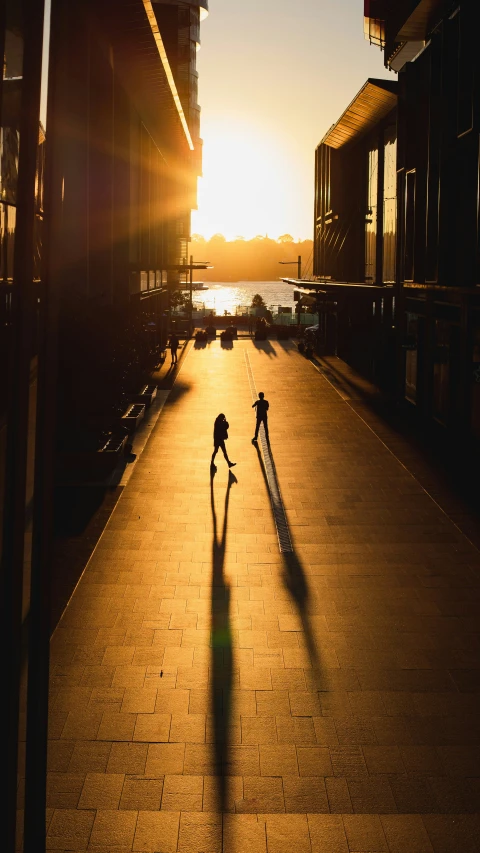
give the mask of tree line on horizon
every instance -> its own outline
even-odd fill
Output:
[[[208,262],[214,268],[201,271],[202,279],[207,282],[224,281],[271,281],[284,277],[297,278],[296,260],[299,254],[302,258],[302,274],[311,272],[312,262],[313,240],[295,241],[290,234],[281,235],[277,240],[260,235],[248,240],[240,236],[230,242],[221,234],[215,234],[208,240],[198,234],[192,234],[191,251],[195,262]],[[292,262],[291,265],[280,266],[280,262]]]

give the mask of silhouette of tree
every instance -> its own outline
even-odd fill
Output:
[[[283,270],[279,265],[279,261],[292,261],[296,255],[301,255],[307,268],[313,245],[311,240],[287,242],[282,242],[282,238],[290,235],[283,235],[277,240],[261,235],[249,240],[239,237],[228,242],[222,234],[215,234],[209,241],[203,241],[200,234],[192,237],[195,247],[194,251],[199,257],[208,259],[213,268],[201,273],[205,281],[276,281]]]
[[[277,242],[281,244],[293,243],[294,242],[294,238],[289,234],[286,234],[279,236]]]
[[[185,304],[186,296],[181,291],[177,290],[172,292],[170,295],[170,307],[174,308]]]
[[[251,306],[255,308],[258,307],[266,307],[266,303],[261,295],[257,293],[253,296]]]

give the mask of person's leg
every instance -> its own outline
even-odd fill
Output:
[[[219,448],[219,446],[215,444],[214,446],[214,450],[212,454],[211,460],[211,464],[214,465],[214,461]]]
[[[229,468],[233,467],[237,464],[229,460],[225,445],[225,442],[222,442],[221,446],[224,456]]]
[[[257,417],[256,422],[256,426],[254,439],[255,441],[258,439],[258,435],[261,422],[261,419]]]
[[[268,423],[268,419],[266,416],[263,420],[264,427],[266,440],[269,445],[269,436]]]

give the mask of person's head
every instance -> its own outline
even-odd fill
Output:
[[[259,398],[262,399],[264,398],[264,392],[259,392]]]
[[[221,413],[216,417],[215,423],[219,423],[224,420],[225,420],[225,414]]]

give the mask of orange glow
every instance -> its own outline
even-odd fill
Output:
[[[260,234],[275,237],[288,231],[292,220],[291,211],[296,202],[295,191],[295,174],[286,150],[277,145],[277,140],[254,126],[218,119],[209,121],[204,119],[202,123],[202,135],[204,139],[203,160],[203,177],[199,182],[199,211],[192,214],[192,231],[203,235],[207,238],[220,231],[229,241],[240,235],[248,239]]]

